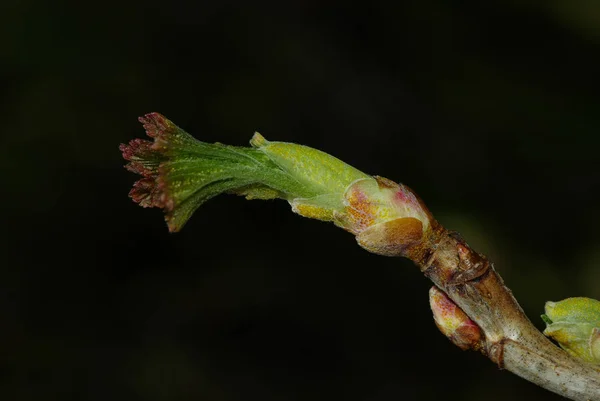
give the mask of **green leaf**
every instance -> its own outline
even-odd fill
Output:
[[[546,314],[541,316],[547,325],[544,334],[558,342],[561,347],[573,355],[588,362],[600,364],[600,301],[588,298],[581,297],[569,298],[559,302],[546,302],[545,309]]]
[[[333,209],[343,210],[343,195],[345,188],[357,179],[369,176],[325,153],[302,145],[268,141],[257,132],[250,143],[257,148],[229,146],[218,143],[212,144],[199,141],[158,113],[150,113],[140,119],[149,137],[153,138],[154,142],[136,139],[120,147],[125,159],[130,161],[126,168],[145,177],[134,184],[129,196],[143,207],[156,207],[164,209],[170,232],[179,231],[198,207],[208,200],[222,193],[231,193],[244,196],[248,199],[272,199],[279,198],[287,200],[311,199],[315,206],[324,213],[311,217],[329,220],[333,214]]]
[[[150,113],[140,119],[151,141],[136,139],[120,147],[125,159],[129,161],[125,168],[143,176],[130,191],[130,197],[142,206],[163,208],[170,232],[179,231],[202,203],[224,192],[244,196],[248,199],[283,199],[289,201],[293,211],[305,217],[331,222],[356,235],[360,246],[372,252],[396,257],[416,248],[433,223],[431,216],[424,206],[409,188],[381,177],[372,177],[322,151],[298,144],[268,141],[257,132],[250,141],[251,147],[238,147],[217,143],[211,144],[199,141],[158,113]]]

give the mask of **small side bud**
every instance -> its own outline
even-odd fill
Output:
[[[269,140],[268,142],[259,132],[255,132],[250,141],[251,146],[255,148],[259,148],[265,146],[269,144]]]
[[[578,297],[566,299],[558,302],[547,302],[545,306],[545,315],[541,316],[547,325],[544,334],[554,340],[564,349],[572,355],[591,363],[600,364],[600,301],[588,298]]]
[[[463,350],[471,349],[478,350],[482,348],[482,336],[481,329],[439,288],[434,286],[430,289],[429,293],[430,305],[432,310],[435,323],[440,331],[451,340],[451,342]]]

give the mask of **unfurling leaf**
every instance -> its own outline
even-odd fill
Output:
[[[588,298],[580,297],[566,299],[558,302],[547,302],[545,306],[545,315],[541,315],[547,326],[543,334],[553,339],[564,349],[571,354],[590,363],[600,364],[600,301]]]
[[[381,177],[372,177],[322,151],[298,144],[268,141],[256,132],[250,142],[252,148],[205,143],[197,140],[160,114],[152,113],[140,118],[147,133],[154,141],[135,139],[120,148],[125,159],[129,161],[126,168],[144,177],[134,184],[129,196],[142,206],[163,208],[170,232],[179,231],[198,207],[211,198],[222,193],[230,193],[244,196],[248,199],[283,199],[289,201],[293,211],[305,217],[331,222],[354,234],[362,247],[374,253],[392,256],[402,255],[419,244],[435,222],[425,207],[409,188]]]

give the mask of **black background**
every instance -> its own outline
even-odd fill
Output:
[[[126,197],[135,177],[123,169],[118,144],[144,135],[136,116],[157,110],[203,141],[244,145],[256,129],[272,140],[296,142],[322,149],[368,173],[383,175],[414,187],[443,225],[461,232],[474,248],[488,254],[530,317],[540,329],[544,302],[572,296],[600,297],[599,170],[600,121],[597,79],[600,44],[600,7],[596,1],[374,1],[352,6],[350,2],[290,1],[275,3],[231,1],[164,2],[111,0],[95,3],[75,1],[7,0],[0,7],[0,163],[3,212],[0,279],[0,400],[201,400],[205,401],[396,400],[559,400],[555,396],[498,368],[477,353],[459,351],[435,329],[427,303],[429,283],[409,261],[374,256],[357,247],[352,236],[328,224],[303,219],[290,212],[286,202],[248,202],[233,196],[222,196],[205,204],[180,234],[168,234],[159,211],[139,208]]]

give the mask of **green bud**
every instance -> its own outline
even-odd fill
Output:
[[[139,119],[153,141],[137,139],[120,146],[129,170],[142,176],[129,194],[134,201],[145,207],[158,207],[164,210],[170,231],[179,231],[199,206],[213,197],[223,193],[230,193],[244,196],[248,199],[283,199],[289,201],[293,211],[305,217],[332,222],[355,235],[359,244],[371,252],[392,256],[404,255],[419,244],[432,225],[431,215],[412,191],[407,187],[381,177],[372,177],[322,151],[298,144],[268,141],[256,132],[250,142],[252,148],[223,145],[219,143],[211,144],[199,141],[158,113],[151,113]]]
[[[545,306],[545,315],[541,315],[547,326],[543,334],[553,339],[564,349],[571,354],[588,362],[600,364],[600,301],[588,298],[580,297],[566,299],[558,302],[547,302]]]

